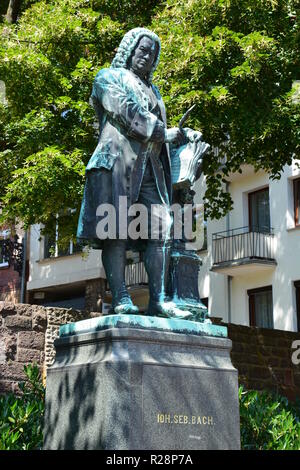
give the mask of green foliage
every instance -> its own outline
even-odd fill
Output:
[[[175,0],[168,0],[165,9],[159,12],[153,22],[153,27],[162,40],[162,56],[157,78],[163,95],[167,102],[171,124],[176,125],[183,112],[194,103],[198,104],[188,125],[197,129],[201,128],[205,140],[219,148],[219,155],[227,160],[222,175],[216,173],[220,165],[218,156],[211,152],[203,166],[207,176],[206,217],[218,218],[231,208],[231,199],[223,190],[225,181],[229,173],[238,171],[243,163],[251,164],[257,169],[263,168],[274,178],[279,177],[284,165],[291,163],[293,157],[299,158],[300,142],[300,106],[292,101],[292,82],[300,77],[300,51],[299,2],[294,0],[283,2],[272,0],[191,0],[179,3]]]
[[[245,450],[300,450],[300,401],[293,405],[284,397],[268,392],[246,391],[241,386],[239,390],[241,431],[241,447]]]
[[[27,225],[40,222],[45,225],[45,231],[51,231],[54,215],[70,207],[75,209],[66,225],[61,242],[67,243],[75,236],[83,185],[83,169],[96,146],[95,117],[89,101],[94,76],[100,68],[108,66],[125,31],[137,26],[146,26],[158,33],[162,41],[161,61],[155,79],[167,105],[169,125],[176,125],[189,105],[198,104],[187,125],[202,131],[207,142],[219,148],[219,155],[227,158],[222,175],[218,171],[220,164],[219,157],[211,152],[204,164],[204,171],[207,177],[206,206],[206,217],[220,218],[233,206],[230,197],[224,190],[224,184],[229,173],[239,171],[242,164],[247,163],[270,172],[271,177],[277,178],[285,164],[290,164],[293,158],[299,158],[300,126],[299,105],[292,100],[292,82],[300,77],[299,59],[300,53],[299,0],[189,0],[185,2],[145,0],[53,0],[35,1],[27,0],[22,7],[22,13],[16,25],[0,24],[0,79],[6,83],[7,104],[0,104],[0,206],[5,207],[2,217],[11,220],[16,217]]]
[[[39,370],[37,365],[30,365],[24,366],[24,370],[29,381],[18,384],[23,395],[19,396],[12,394],[0,397],[0,450],[32,450],[41,448],[43,443],[42,428],[44,409],[45,390],[42,384]]]
[[[45,232],[52,234],[56,214],[62,214],[69,208],[76,209],[68,216],[60,234],[60,242],[62,247],[75,237],[78,217],[84,182],[84,169],[97,143],[95,128],[95,113],[89,102],[93,80],[100,67],[109,65],[116,49],[126,30],[143,22],[148,22],[152,12],[158,2],[151,0],[120,1],[80,0],[45,0],[40,2],[28,1],[22,4],[22,13],[16,25],[0,24],[0,80],[5,81],[7,103],[0,106],[0,204],[3,208],[2,219],[8,222],[17,218],[23,222],[25,227],[35,223],[43,223]]]

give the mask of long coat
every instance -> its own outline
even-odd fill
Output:
[[[172,198],[171,168],[168,144],[163,144],[152,141],[151,136],[159,118],[150,111],[151,105],[148,98],[143,90],[142,82],[129,70],[122,68],[101,69],[94,81],[92,96],[93,103],[98,117],[100,129],[98,144],[86,168],[86,181],[78,225],[77,237],[80,242],[88,243],[95,248],[101,248],[102,244],[96,235],[96,226],[99,219],[95,216],[97,208],[100,204],[107,203],[113,204],[118,215],[118,208],[119,196],[127,196],[129,205],[137,201],[144,171],[144,164],[148,153],[157,153],[163,167],[166,185],[170,202]],[[152,89],[157,98],[161,118],[166,127],[166,116],[165,107],[158,89],[152,85]]]

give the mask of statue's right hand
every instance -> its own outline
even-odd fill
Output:
[[[186,137],[177,126],[173,128],[167,129],[165,131],[165,142],[181,145],[183,145],[187,141]]]

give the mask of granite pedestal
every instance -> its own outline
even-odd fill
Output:
[[[44,431],[44,449],[83,449],[140,450],[240,449],[240,437],[237,370],[232,366],[230,358],[231,341],[226,338],[226,328],[215,325],[179,320],[160,319],[155,317],[127,316],[112,315],[62,326],[59,339],[55,341],[56,361],[47,371],[46,405]]]

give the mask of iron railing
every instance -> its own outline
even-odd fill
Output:
[[[144,263],[140,261],[141,262],[137,262],[131,263],[126,265],[125,270],[125,283],[127,287],[141,286],[149,284],[148,283],[148,276],[145,269],[144,264]],[[110,290],[108,281],[106,279],[106,285],[105,289],[108,291]]]
[[[212,240],[213,264],[217,265],[221,263],[238,261],[245,259],[251,259],[274,260],[274,236],[273,229],[266,227],[250,227],[246,226],[212,234]]]
[[[125,269],[125,282],[127,287],[139,285],[143,285],[148,284],[148,277],[146,272],[145,267],[143,262],[135,262],[137,263],[128,264]]]
[[[23,243],[18,242],[18,236],[16,236],[12,239],[0,239],[0,264],[8,263],[11,267],[11,264],[16,272],[17,271],[21,276],[23,262],[24,250]]]

